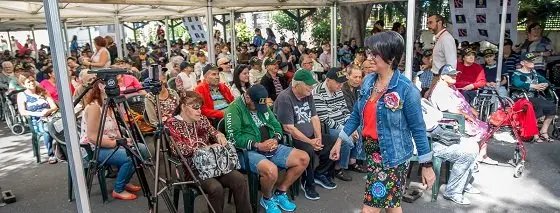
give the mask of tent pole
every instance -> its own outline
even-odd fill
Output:
[[[497,70],[496,81],[498,85],[501,80],[501,76],[503,68],[503,59],[504,45],[505,35],[506,23],[508,4],[506,3],[510,1],[504,0],[503,2],[501,18],[499,48],[498,59]]]
[[[207,37],[208,61],[215,64],[216,63],[214,51],[214,44],[212,32],[213,30],[213,23],[212,4],[212,0],[208,0],[207,2],[206,15],[207,33]]]
[[[64,38],[65,43],[64,48],[66,55],[66,56],[70,56],[69,49],[68,37],[68,33],[67,22],[65,21],[63,22],[64,32]]]
[[[296,20],[297,26],[297,33],[298,43],[301,42],[302,30],[302,20],[300,20],[301,16],[301,12],[300,9],[297,9],[297,14],[298,20]]]
[[[9,29],[7,32],[8,40],[8,44],[10,52],[10,55],[13,55],[13,50],[11,37]]]
[[[91,28],[92,27],[88,26],[88,33],[90,44],[90,49],[92,47],[93,43],[92,37],[91,34]]]
[[[64,44],[61,39],[62,35],[60,23],[61,23],[57,0],[44,0],[43,2],[46,20],[46,25],[49,37],[51,51],[53,58],[53,63],[57,81],[56,86],[61,98],[60,106],[63,117],[62,121],[65,130],[64,136],[67,146],[68,159],[73,185],[77,208],[78,213],[90,213],[91,211],[82,162],[80,147],[78,139],[77,125],[74,110],[72,96],[70,93],[70,82],[68,75],[66,60],[64,54]]]
[[[232,9],[232,11],[230,11],[230,15],[231,33],[231,48],[232,60],[232,64],[235,66],[233,67],[237,66],[237,50],[236,48],[237,44],[236,40],[235,21],[235,13]]]
[[[39,60],[38,53],[36,46],[37,43],[36,40],[34,29],[33,25],[31,28],[31,32],[33,40],[33,43],[31,44],[35,44],[32,46],[34,47],[33,51],[35,51],[35,60],[38,64]]]
[[[336,1],[331,8],[331,67],[336,67],[338,66],[337,59],[337,27],[336,29],[337,23],[337,8]]]
[[[407,35],[405,53],[405,76],[410,79],[412,79],[412,69],[413,53],[414,31],[415,24],[414,20],[415,16],[415,8],[416,0],[408,0],[408,3],[406,23]]]
[[[227,30],[226,32],[227,29],[226,24],[227,26],[226,21],[227,21],[225,13],[224,15],[223,13],[222,18],[223,23],[222,25],[223,29],[224,43],[227,43],[227,32],[226,34]],[[212,36],[213,38],[213,33]]]
[[[167,17],[165,18],[166,38],[167,55],[168,60],[169,59],[171,58],[171,48],[170,33],[169,21],[169,17]]]
[[[122,44],[121,46],[122,40],[121,42],[122,36],[121,34],[122,32],[120,28],[120,22],[118,16],[118,14],[115,14],[114,20],[115,36],[115,40],[114,42],[117,47],[118,57],[121,58],[123,57]]]

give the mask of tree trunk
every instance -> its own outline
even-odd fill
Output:
[[[342,28],[340,38],[341,42],[348,41],[352,38],[355,38],[359,46],[363,45],[367,33],[369,36],[369,32],[366,32],[366,27],[368,20],[371,15],[373,4],[362,4],[360,5],[343,5],[338,7],[340,15],[340,23]],[[331,42],[335,44],[339,42]]]

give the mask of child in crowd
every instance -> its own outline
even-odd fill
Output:
[[[416,76],[414,80],[416,85],[416,86],[420,89],[422,97],[428,91],[431,85],[432,80],[433,76],[433,72],[431,72],[432,64],[432,51],[433,50],[429,49],[424,51],[422,58],[422,65],[420,66],[420,70],[416,72]]]

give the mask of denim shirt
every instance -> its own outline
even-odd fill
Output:
[[[420,92],[409,80],[396,69],[387,88],[387,93],[395,92],[401,97],[402,108],[393,111],[385,106],[384,98],[379,99],[377,106],[377,112],[376,117],[378,137],[384,168],[394,167],[407,161],[412,157],[414,147],[413,142],[413,137],[419,156],[419,163],[431,161],[432,157],[432,152],[427,139],[426,128],[422,113]],[[372,73],[365,77],[358,99],[350,116],[339,135],[341,139],[351,141],[350,136],[356,129],[363,128],[363,117],[364,107],[369,99],[378,74]]]

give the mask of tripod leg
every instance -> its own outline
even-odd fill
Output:
[[[88,195],[91,191],[91,188],[93,180],[93,177],[97,174],[99,153],[100,148],[96,148],[94,151],[93,155],[90,160],[89,163],[86,182],[88,190]],[[107,115],[108,108],[112,101],[112,99],[108,99],[106,103],[102,106],[101,121],[99,126],[98,133],[96,143],[96,147],[100,147],[101,141],[102,141],[105,124]]]

